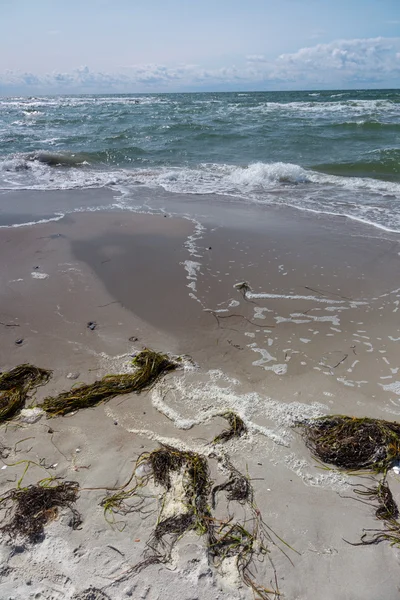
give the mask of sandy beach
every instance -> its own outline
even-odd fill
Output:
[[[132,357],[145,347],[176,356],[190,357],[180,369],[163,377],[154,388],[141,394],[118,397],[96,407],[30,424],[15,420],[2,427],[0,441],[4,448],[0,481],[2,495],[23,477],[24,486],[52,476],[79,483],[78,510],[83,518],[79,529],[71,529],[68,509],[46,525],[44,540],[36,544],[2,538],[0,598],[6,600],[27,598],[89,600],[133,598],[152,600],[244,600],[256,597],[238,574],[233,556],[216,565],[210,563],[203,537],[192,531],[180,537],[167,564],[153,564],[136,574],[132,568],[142,560],[160,511],[173,509],[179,501],[171,497],[160,510],[161,489],[151,484],[145,489],[144,510],[106,520],[101,502],[110,490],[119,488],[131,477],[138,457],[165,444],[206,457],[214,484],[222,484],[227,478],[226,460],[250,479],[257,508],[269,530],[268,556],[257,556],[251,570],[257,583],[289,600],[391,600],[399,597],[399,551],[387,543],[355,547],[366,528],[380,529],[372,507],[356,500],[352,489],[361,479],[316,463],[294,424],[302,419],[331,414],[398,420],[400,413],[400,379],[399,368],[400,244],[398,236],[343,218],[272,207],[234,205],[226,212],[223,199],[213,198],[212,209],[202,198],[186,200],[196,217],[188,217],[184,200],[167,210],[152,210],[153,214],[120,210],[74,212],[54,221],[27,226],[6,227],[30,221],[28,210],[24,215],[3,214],[0,231],[0,364],[3,372],[25,362],[54,371],[50,381],[35,392],[34,405],[79,383],[91,383],[108,374],[132,372]],[[247,433],[224,444],[210,443],[227,426],[220,414],[233,409],[247,425]],[[227,502],[223,492],[217,507],[219,520],[251,518],[239,502]],[[392,471],[388,476],[395,498],[400,500],[400,480]],[[248,282],[247,294],[236,286]]]

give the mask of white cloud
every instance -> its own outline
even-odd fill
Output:
[[[112,73],[93,71],[84,66],[67,73],[57,72],[41,75],[9,71],[0,74],[0,94],[13,93],[46,93],[135,91],[161,91],[202,88],[213,89],[255,87],[267,89],[289,86],[299,88],[312,86],[355,87],[361,84],[365,85],[400,86],[400,38],[375,38],[365,39],[339,40],[328,44],[319,44],[301,49],[294,53],[280,55],[276,60],[270,60],[260,54],[246,56],[239,66],[232,65],[214,69],[206,69],[198,65],[183,64],[172,67],[160,64],[133,65],[121,68],[119,73]]]
[[[283,54],[276,60],[271,76],[283,80],[296,80],[300,78],[307,81],[341,82],[345,83],[390,81],[391,77],[399,80],[400,74],[400,63],[398,57],[398,50],[400,50],[400,38],[374,38],[368,39],[340,40],[327,44],[320,44],[310,47],[303,48],[292,54]]]
[[[247,57],[246,55],[246,60],[251,63],[263,63],[267,62],[267,60],[264,55],[248,55]]]

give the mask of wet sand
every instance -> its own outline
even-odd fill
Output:
[[[387,545],[354,548],[343,540],[358,542],[363,528],[380,527],[371,508],[352,499],[351,479],[346,474],[319,469],[293,427],[294,420],[333,412],[398,420],[400,412],[399,346],[400,340],[399,305],[400,245],[397,236],[371,235],[371,230],[340,218],[316,217],[289,210],[233,209],[224,220],[216,212],[194,219],[123,212],[75,213],[58,221],[26,227],[0,229],[0,356],[3,371],[26,361],[54,370],[52,381],[37,393],[37,399],[70,388],[75,382],[91,382],[105,374],[129,370],[131,355],[145,346],[175,354],[189,354],[199,367],[169,375],[153,390],[145,394],[114,399],[107,404],[66,417],[3,430],[0,441],[12,449],[0,481],[3,492],[21,475],[25,464],[10,466],[20,460],[31,460],[47,468],[31,466],[23,482],[34,482],[50,474],[78,481],[82,488],[117,487],[129,478],[138,455],[161,441],[210,455],[209,441],[226,425],[218,414],[229,408],[240,413],[250,433],[217,449],[253,479],[257,503],[266,523],[296,551],[287,550],[292,563],[275,547],[270,547],[280,591],[285,599],[398,599],[399,551]],[[223,576],[208,565],[202,540],[191,532],[180,541],[171,564],[153,566],[121,583],[112,582],[141,558],[156,518],[156,512],[144,520],[139,514],[126,515],[122,533],[108,524],[99,505],[105,490],[82,490],[77,504],[84,518],[81,531],[71,531],[64,517],[47,526],[45,541],[21,552],[5,542],[1,547],[4,568],[0,585],[0,598],[73,598],[90,585],[103,589],[110,599],[129,598],[202,600],[252,598],[251,590],[236,580],[229,569]],[[269,587],[276,577],[268,562],[257,565],[257,580]],[[244,297],[233,285],[246,280],[253,290]],[[396,478],[390,474],[390,482],[399,500]],[[222,478],[215,463],[212,477]],[[230,510],[237,515],[243,508],[233,505]],[[97,323],[93,331],[87,328],[88,321]]]

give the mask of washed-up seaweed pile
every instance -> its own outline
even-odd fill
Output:
[[[400,424],[382,420],[367,418],[359,418],[337,415],[319,418],[299,424],[303,428],[303,433],[307,446],[316,457],[324,462],[346,470],[371,470],[377,472],[386,472],[391,465],[400,458]]]
[[[59,483],[55,480],[46,480],[27,487],[9,490],[0,500],[0,511],[4,511],[3,519],[7,522],[0,527],[0,531],[13,539],[20,537],[26,538],[31,542],[38,542],[43,538],[44,526],[49,522],[57,517],[60,508],[69,508],[72,514],[71,527],[75,529],[81,524],[81,517],[74,505],[78,497],[79,486],[77,482],[65,481]]]
[[[136,355],[133,361],[136,370],[132,373],[125,374],[109,375],[94,383],[75,386],[68,392],[64,392],[55,397],[46,397],[41,407],[50,417],[64,415],[80,409],[95,406],[116,396],[131,393],[139,393],[152,387],[162,375],[177,368],[178,364],[166,355],[149,349],[145,349]]]
[[[225,461],[224,467],[229,473],[228,481],[213,488],[207,459],[196,452],[186,451],[163,445],[158,449],[140,456],[135,467],[135,472],[144,475],[135,477],[135,485],[130,489],[126,488],[113,495],[107,495],[102,502],[108,521],[111,516],[143,510],[143,488],[151,481],[162,488],[159,512],[156,527],[148,541],[144,559],[129,572],[138,572],[151,564],[168,562],[171,558],[172,549],[178,540],[188,531],[194,531],[199,535],[205,537],[208,556],[211,563],[218,569],[226,558],[234,558],[238,572],[245,584],[250,587],[259,598],[267,600],[278,595],[278,586],[274,569],[274,580],[270,589],[260,585],[255,581],[252,569],[255,560],[261,560],[270,553],[268,545],[276,545],[254,501],[253,490],[250,480],[233,467],[229,462]],[[216,506],[217,495],[225,491],[228,502],[237,501],[248,509],[247,517],[237,520],[231,515],[222,520],[212,514]],[[175,480],[180,476],[183,483],[183,492],[181,503],[185,510],[164,518],[164,507]]]
[[[355,487],[354,491],[358,498],[375,507],[375,515],[377,519],[384,522],[385,529],[381,530],[364,530],[360,543],[355,545],[375,544],[385,540],[400,547],[400,531],[399,512],[391,491],[387,482],[388,470],[400,460],[400,424],[383,420],[368,418],[358,418],[339,415],[333,415],[306,421],[298,424],[302,429],[306,444],[316,458],[326,463],[351,472],[370,471],[377,473],[383,473],[383,478],[372,487],[359,486]]]
[[[29,364],[23,364],[16,367],[8,372],[1,374],[0,379],[0,423],[8,420],[14,417],[24,407],[26,399],[29,393],[39,386],[45,384],[51,376],[51,371],[41,369]]]

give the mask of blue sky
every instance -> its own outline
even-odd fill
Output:
[[[351,88],[358,87],[400,87],[400,0],[200,0],[22,0],[0,0],[0,94],[21,93],[180,91],[191,90]]]

